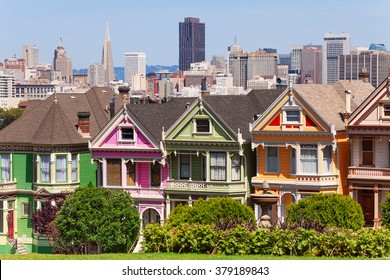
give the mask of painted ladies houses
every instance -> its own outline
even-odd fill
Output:
[[[373,89],[371,85],[362,81],[339,81],[332,85],[296,85],[285,90],[283,94],[264,112],[259,114],[258,119],[251,125],[252,139],[252,146],[257,152],[257,175],[251,179],[255,189],[251,196],[255,204],[255,215],[259,217],[267,213],[275,221],[284,219],[287,205],[312,194],[326,192],[348,193],[347,181],[348,149],[347,137],[345,127],[345,113],[355,109],[370,93]]]
[[[98,185],[107,188],[128,190],[132,195],[139,210],[144,225],[150,222],[162,222],[177,204],[191,204],[198,199],[216,196],[229,196],[246,204],[249,191],[250,179],[253,173],[250,162],[254,160],[254,155],[250,148],[250,135],[248,127],[256,111],[267,108],[282,91],[276,90],[270,91],[253,91],[244,96],[207,96],[196,98],[172,98],[165,103],[127,104],[91,142],[90,146],[93,158],[98,161]]]
[[[386,198],[386,194],[390,189],[390,94],[389,92],[390,82],[389,78],[381,83],[348,118],[348,124],[347,129],[350,146],[350,160],[348,170],[348,189],[350,196],[356,200],[362,207],[365,220],[367,226],[380,226],[381,210],[380,203]]]
[[[94,88],[84,94],[55,94],[43,101],[30,101],[23,115],[0,132],[1,179],[0,184],[0,253],[9,253],[16,239],[20,249],[26,249],[30,252],[49,252],[50,248],[45,238],[35,235],[31,223],[31,213],[40,208],[44,201],[51,200],[57,193],[71,191],[90,182],[96,185],[96,164],[92,163],[87,141],[99,132],[109,120],[108,105],[114,93],[104,88]]]

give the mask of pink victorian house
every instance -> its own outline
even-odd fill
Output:
[[[139,209],[143,227],[149,223],[161,223],[165,218],[165,214],[164,189],[166,185],[168,174],[168,169],[161,147],[160,141],[150,133],[127,107],[123,106],[122,110],[117,113],[100,132],[95,138],[90,141],[90,148],[93,160],[98,163],[97,180],[99,187],[124,190],[129,192],[133,198],[135,206]]]

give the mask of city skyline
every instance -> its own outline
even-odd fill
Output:
[[[373,0],[369,5],[362,1],[330,1],[318,3],[306,0],[292,2],[284,0],[273,3],[269,1],[240,1],[239,6],[220,1],[199,1],[192,3],[173,0],[164,2],[156,1],[147,5],[140,2],[104,1],[90,1],[76,2],[71,0],[62,6],[53,6],[51,2],[46,0],[28,1],[10,1],[0,0],[0,5],[5,12],[2,16],[2,23],[6,28],[0,29],[0,62],[13,56],[22,57],[22,45],[36,45],[40,50],[40,63],[52,63],[54,49],[61,43],[73,61],[74,68],[79,69],[100,61],[102,47],[104,42],[105,24],[107,19],[110,27],[114,66],[124,66],[123,53],[139,51],[147,53],[147,65],[171,65],[179,63],[179,22],[186,17],[196,17],[206,24],[206,59],[210,61],[213,55],[222,55],[226,57],[227,49],[237,36],[237,42],[244,50],[254,51],[260,48],[277,48],[278,54],[289,53],[292,46],[298,44],[322,44],[324,34],[330,32],[337,34],[347,31],[351,37],[351,45],[367,47],[372,43],[382,43],[390,48],[390,39],[386,37],[386,12],[390,6],[387,0]]]

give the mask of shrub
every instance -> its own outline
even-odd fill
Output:
[[[291,223],[296,223],[303,219],[306,221],[313,221],[329,227],[333,227],[358,230],[364,225],[364,218],[361,206],[350,197],[337,194],[317,194],[299,201],[298,204],[292,204],[287,207],[287,220]]]
[[[254,223],[255,219],[253,211],[250,207],[244,205],[238,201],[227,197],[218,197],[205,200],[201,199],[195,202],[192,207],[186,206],[178,206],[173,210],[168,219],[168,224],[171,226],[176,226],[182,224],[193,224],[214,225],[219,224],[219,226],[224,226],[220,224],[225,224],[233,222],[238,223]]]
[[[381,222],[382,226],[390,227],[390,192],[388,192],[386,198],[381,204]]]

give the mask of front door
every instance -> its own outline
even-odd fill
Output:
[[[14,212],[13,210],[9,210],[8,213],[7,217],[8,233],[8,238],[13,239],[14,237]]]
[[[154,223],[159,224],[160,222],[160,216],[158,212],[154,209],[150,209],[150,208],[145,210],[142,216],[143,223],[143,227],[150,223]]]
[[[370,190],[360,190],[359,193],[358,201],[362,208],[366,226],[373,226],[374,222],[373,223],[374,217],[374,192]]]

